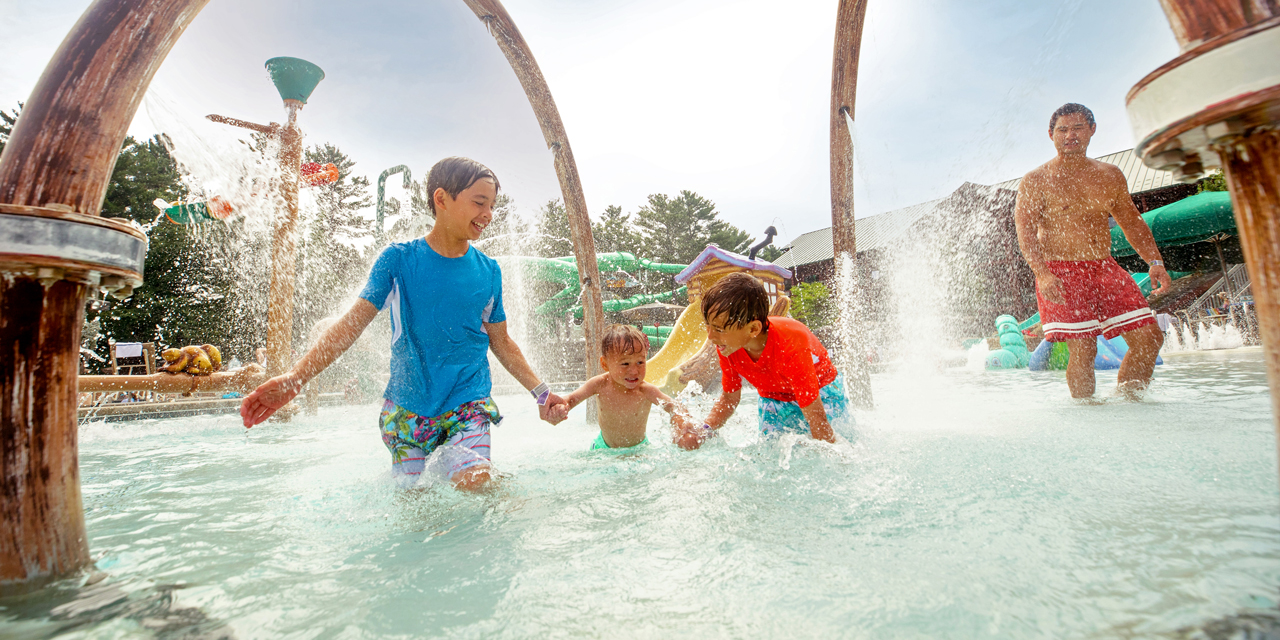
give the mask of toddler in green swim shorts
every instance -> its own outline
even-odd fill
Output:
[[[651,406],[656,404],[672,415],[672,419],[680,425],[693,422],[687,411],[652,384],[645,382],[646,362],[649,345],[647,336],[633,326],[615,324],[606,328],[602,337],[600,365],[606,372],[593,378],[564,399],[568,404],[557,406],[559,415],[550,419],[562,419],[570,409],[593,396],[599,397],[599,417],[600,433],[594,442],[593,449],[617,449],[634,447],[647,443],[646,426]]]

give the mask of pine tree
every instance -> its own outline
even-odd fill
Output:
[[[318,320],[345,310],[343,306],[354,290],[364,283],[368,268],[366,256],[356,247],[366,245],[372,234],[372,224],[362,213],[373,206],[369,180],[363,176],[352,176],[352,169],[356,163],[334,145],[327,143],[304,150],[304,162],[331,163],[338,167],[339,178],[336,182],[309,188],[315,196],[316,208],[304,221],[297,260],[298,285],[295,290],[295,302],[293,335],[298,346],[304,345]]]
[[[598,252],[629,252],[634,254],[638,252],[640,247],[640,242],[629,214],[624,214],[620,206],[610,205],[604,211],[600,221],[592,225],[595,244]]]
[[[24,106],[24,102],[18,102],[18,107],[7,113],[0,109],[0,153],[2,153],[12,133],[13,128]]]
[[[246,357],[260,338],[252,323],[241,323],[247,303],[230,255],[234,230],[223,222],[187,226],[174,224],[163,218],[157,219],[159,212],[151,203],[158,198],[173,202],[186,196],[179,169],[159,135],[142,143],[127,137],[115,166],[102,208],[102,216],[127,218],[148,227],[149,245],[144,268],[144,282],[125,300],[106,299],[98,315],[91,311],[85,321],[99,320],[102,332],[96,351],[106,354],[108,337],[119,341],[157,342],[160,347],[210,343],[219,346],[228,356]]]
[[[655,261],[688,264],[709,244],[714,243],[727,251],[744,252],[751,242],[749,234],[719,219],[714,203],[689,190],[684,190],[674,199],[664,194],[651,194],[646,205],[637,211],[636,222],[640,238],[639,245],[644,256]]]
[[[562,257],[574,254],[567,211],[559,199],[555,199],[547,202],[538,212],[535,224],[536,239],[532,244],[536,254],[545,257]]]

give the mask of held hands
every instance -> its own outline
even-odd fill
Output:
[[[704,423],[698,423],[690,416],[681,412],[677,412],[672,415],[673,441],[676,445],[686,450],[698,449],[708,437],[715,433],[707,428]]]
[[[302,384],[293,373],[287,373],[268,380],[258,387],[243,400],[240,411],[245,428],[250,428],[266,420],[279,409],[287,404],[297,396],[302,388]]]
[[[1149,268],[1149,279],[1152,284],[1152,294],[1153,296],[1163,292],[1169,287],[1171,287],[1171,278],[1163,265],[1154,265]]]
[[[570,408],[567,401],[555,393],[550,393],[545,404],[539,405],[539,418],[551,424],[557,424],[567,419],[568,413]]]

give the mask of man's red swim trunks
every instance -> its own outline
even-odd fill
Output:
[[[1047,261],[1046,266],[1062,283],[1064,304],[1057,304],[1047,300],[1037,284],[1037,298],[1046,341],[1053,342],[1094,337],[1100,334],[1107,339],[1155,322],[1155,318],[1139,288],[1130,275],[1112,259],[1088,261]]]

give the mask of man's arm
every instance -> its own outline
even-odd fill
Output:
[[[1064,301],[1060,281],[1048,269],[1043,256],[1038,236],[1039,222],[1043,213],[1043,203],[1037,193],[1035,171],[1026,175],[1019,185],[1014,214],[1018,243],[1025,260],[1032,271],[1042,292],[1051,302],[1060,303]]]
[[[498,360],[509,373],[523,386],[530,391],[539,386],[541,382],[528,363],[519,347],[507,332],[506,321],[494,323],[483,323],[484,327],[489,336],[491,349]],[[540,418],[553,424],[563,420],[567,410],[554,410],[559,405],[565,405],[565,400],[556,394],[549,393],[546,403],[539,405]]]
[[[240,411],[244,426],[251,427],[264,421],[298,394],[304,384],[324,370],[352,345],[377,314],[378,310],[374,305],[361,298],[336,322],[323,333],[315,345],[287,372],[265,382],[247,396],[242,403]]]
[[[1162,257],[1154,239],[1152,231],[1135,206],[1128,192],[1127,183],[1120,169],[1115,167],[1113,171],[1108,171],[1106,187],[1111,198],[1109,212],[1123,232],[1126,239],[1142,259],[1149,264],[1153,261],[1162,261]],[[1152,294],[1159,293],[1171,285],[1171,278],[1163,264],[1149,266],[1149,277],[1153,283]]]

